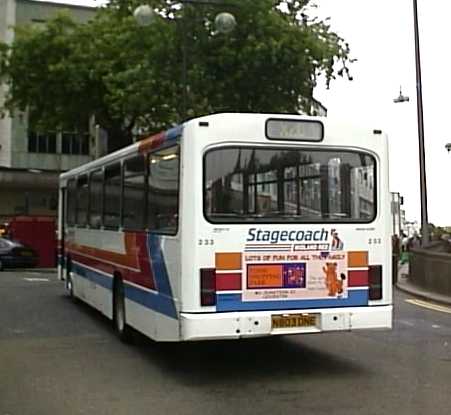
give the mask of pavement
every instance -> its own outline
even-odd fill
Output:
[[[425,290],[411,283],[409,279],[409,264],[405,263],[403,264],[399,263],[398,268],[398,276],[396,284],[395,284],[398,289],[407,293],[423,299],[432,301],[440,303],[451,306],[451,297],[439,294]]]
[[[55,267],[51,267],[53,268],[21,268],[20,271],[28,272],[41,273],[57,273],[57,268]]]

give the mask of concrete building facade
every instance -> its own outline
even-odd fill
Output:
[[[70,131],[51,131],[44,134],[36,132],[29,128],[27,121],[27,114],[20,114],[13,117],[0,118],[0,222],[12,216],[19,215],[45,215],[56,216],[57,198],[57,183],[60,172],[65,171],[92,160],[94,151],[88,131],[81,133]],[[31,0],[0,0],[0,41],[11,44],[14,40],[14,27],[28,24],[41,25],[63,10],[67,10],[76,21],[87,22],[96,13],[94,8]],[[6,86],[0,84],[0,106],[3,104],[6,92]]]

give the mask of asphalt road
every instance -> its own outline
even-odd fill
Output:
[[[410,297],[396,291],[394,331],[339,333],[252,340],[177,344],[156,344],[138,335],[134,346],[126,346],[116,338],[107,319],[81,303],[73,303],[64,294],[62,285],[53,273],[0,272],[0,415],[121,414],[195,414],[200,415],[219,414],[329,414],[396,414],[449,415],[451,406],[451,309],[428,310],[423,303],[409,303]]]

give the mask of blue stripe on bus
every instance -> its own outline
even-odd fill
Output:
[[[72,269],[77,275],[82,277],[90,281],[107,289],[112,290],[113,288],[113,276],[108,276],[86,267],[78,263],[72,262]]]
[[[161,248],[161,239],[160,235],[150,233],[148,237],[148,244],[150,251],[151,265],[153,273],[156,283],[156,290],[161,293],[167,296],[172,298],[172,292],[171,287],[169,281],[167,270],[165,262]]]
[[[183,125],[179,125],[165,131],[165,142],[177,139],[182,133],[183,131]]]
[[[157,265],[153,267],[154,273],[157,283],[157,287],[160,288],[160,292],[151,292],[146,289],[142,289],[136,286],[132,286],[124,282],[124,294],[126,298],[154,311],[175,319],[178,318],[176,309],[168,279],[163,257],[161,251],[160,244],[155,242],[155,245],[148,244],[154,252],[151,256],[153,260],[155,259]],[[88,280],[111,291],[113,290],[113,277],[109,276],[86,267],[78,263],[73,263],[72,267],[74,272],[79,276]]]
[[[221,312],[232,311],[246,311],[269,310],[303,309],[320,308],[345,307],[368,305],[368,289],[356,290],[348,291],[348,297],[343,299],[330,299],[308,300],[285,300],[253,301],[242,301],[241,294],[217,294],[217,299],[216,310]]]
[[[172,318],[177,319],[177,315],[173,299],[166,296],[160,293],[156,292],[150,292],[146,290],[141,289],[135,286],[124,284],[124,290],[126,298],[131,300],[147,308]]]
[[[164,257],[161,247],[161,236],[157,234],[149,233],[148,240],[148,246],[150,251],[151,265],[156,284],[156,288],[161,298],[160,301],[166,302],[164,309],[165,310],[164,314],[173,318],[177,318],[177,312],[174,300]]]

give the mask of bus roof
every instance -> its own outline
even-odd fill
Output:
[[[64,181],[75,175],[100,167],[106,164],[120,159],[130,154],[137,154],[160,148],[175,143],[176,139],[182,134],[183,129],[196,125],[208,127],[209,126],[221,131],[225,135],[236,132],[238,128],[240,132],[252,131],[255,132],[255,127],[262,128],[263,135],[267,119],[299,120],[318,121],[324,125],[325,137],[329,136],[330,132],[333,131],[334,135],[340,135],[344,137],[356,136],[383,135],[381,131],[358,126],[329,118],[296,114],[245,113],[218,113],[194,118],[167,130],[147,137],[135,143],[83,165],[66,172],[60,175],[60,180]],[[312,142],[309,144],[316,144]]]

